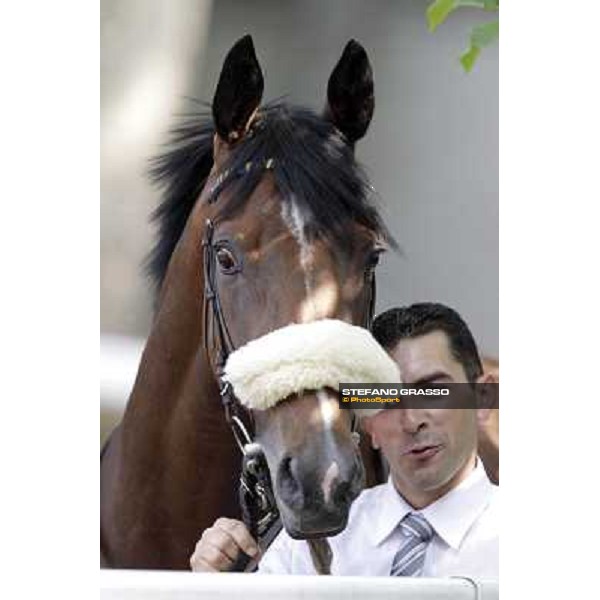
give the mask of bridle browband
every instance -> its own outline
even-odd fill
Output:
[[[215,228],[212,220],[207,218],[202,242],[204,277],[204,300],[203,307],[204,347],[210,360],[211,344],[217,347],[215,367],[221,401],[227,423],[243,456],[242,471],[240,481],[240,503],[243,519],[253,536],[268,547],[281,528],[280,521],[265,456],[260,446],[254,442],[255,428],[251,411],[243,407],[235,395],[231,384],[224,379],[224,369],[230,354],[236,350],[223,313],[217,282],[216,249],[213,240]],[[370,330],[374,313],[376,297],[375,274],[371,272],[363,326]],[[208,203],[213,204],[229,179],[230,171],[224,171],[216,179],[209,191]],[[242,555],[231,570],[245,570],[251,561]],[[255,166],[250,162],[233,177],[243,177]],[[356,433],[358,425],[356,415],[352,413],[351,432]],[[261,166],[266,170],[273,168],[273,159],[267,159]]]

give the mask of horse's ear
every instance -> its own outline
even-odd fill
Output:
[[[246,35],[235,43],[228,53],[225,59],[213,100],[212,109],[214,121],[217,133],[224,141],[232,143],[242,136],[254,112],[258,106],[262,97],[264,86],[263,75],[255,53],[253,42],[250,35]]]
[[[347,44],[341,57],[334,69],[329,79],[327,93],[327,105],[325,114],[345,136],[350,144],[354,144],[358,140],[364,136],[372,118],[374,109],[374,90],[372,69],[365,49],[356,40],[350,40]]]

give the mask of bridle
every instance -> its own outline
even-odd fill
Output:
[[[260,445],[254,442],[255,428],[251,411],[244,408],[234,394],[231,384],[224,379],[224,369],[229,355],[236,350],[224,316],[217,283],[217,251],[213,240],[215,228],[212,220],[207,218],[202,242],[204,277],[204,302],[203,306],[204,344],[208,357],[211,351],[211,342],[217,346],[215,369],[221,401],[226,419],[235,440],[243,456],[242,470],[240,480],[240,503],[243,519],[253,536],[263,545],[267,547],[281,529],[281,524],[266,459]],[[370,272],[366,305],[367,309],[363,323],[364,328],[370,329],[374,313],[376,297],[376,285],[374,272]],[[225,172],[216,178],[216,182],[210,190],[208,202],[214,203],[227,180],[229,173]],[[250,562],[249,558],[242,556],[231,570],[245,570]],[[357,436],[358,420],[356,415],[352,413],[351,432]],[[237,176],[243,176],[253,168],[253,163],[247,163],[245,167]],[[269,159],[262,166],[265,170],[273,167],[273,159]]]
[[[251,413],[244,408],[235,396],[231,384],[223,379],[225,365],[230,354],[236,349],[231,337],[223,312],[216,280],[216,249],[213,243],[214,229],[214,224],[211,219],[207,219],[204,237],[202,242],[203,252],[204,280],[204,303],[203,310],[204,332],[204,347],[209,353],[211,333],[216,334],[218,350],[215,364],[221,400],[227,421],[231,428],[236,442],[243,454],[246,444],[253,443],[253,436],[249,435],[248,430],[254,431],[254,423]],[[371,328],[376,300],[376,285],[375,274],[371,273],[371,280],[368,284],[367,309],[363,325],[367,329]],[[355,431],[356,425],[354,415],[352,430]],[[250,421],[248,428],[244,423],[245,419]]]
[[[204,344],[206,351],[210,353],[210,343],[211,337],[216,337],[217,345],[217,354],[215,364],[220,396],[226,419],[231,429],[237,444],[243,455],[245,446],[253,441],[247,430],[254,431],[254,425],[251,413],[243,407],[234,395],[231,384],[223,379],[225,365],[230,354],[236,349],[231,338],[224,316],[220,300],[216,279],[216,250],[213,243],[214,225],[211,220],[207,219],[203,242],[204,288],[204,303],[203,310],[204,332]],[[249,427],[243,422],[250,419]]]

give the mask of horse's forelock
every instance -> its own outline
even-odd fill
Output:
[[[269,164],[283,203],[296,204],[296,211],[302,214],[308,237],[334,237],[339,244],[347,241],[348,223],[352,221],[360,223],[389,241],[393,242],[375,206],[373,190],[363,170],[355,160],[353,148],[346,144],[332,123],[311,111],[282,104],[273,104],[262,108],[248,138],[234,151],[223,169],[229,173],[223,187],[231,186],[232,191],[220,208],[221,215],[225,217],[233,214],[242,207],[251,196],[264,174],[264,166]]]

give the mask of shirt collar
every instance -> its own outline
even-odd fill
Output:
[[[403,518],[413,509],[396,490],[390,474],[386,483],[382,485],[381,495],[378,499],[378,507],[372,507],[378,511],[374,520],[370,533],[371,538],[374,545],[378,545],[384,541],[395,529]]]
[[[476,466],[470,474],[458,486],[430,505],[421,510],[417,511],[397,492],[390,476],[382,491],[381,502],[382,509],[373,523],[372,538],[374,544],[379,545],[395,530],[401,520],[410,512],[418,512],[424,516],[439,536],[452,548],[458,549],[467,532],[489,503],[495,487],[490,483],[482,466],[481,461],[477,460]]]

